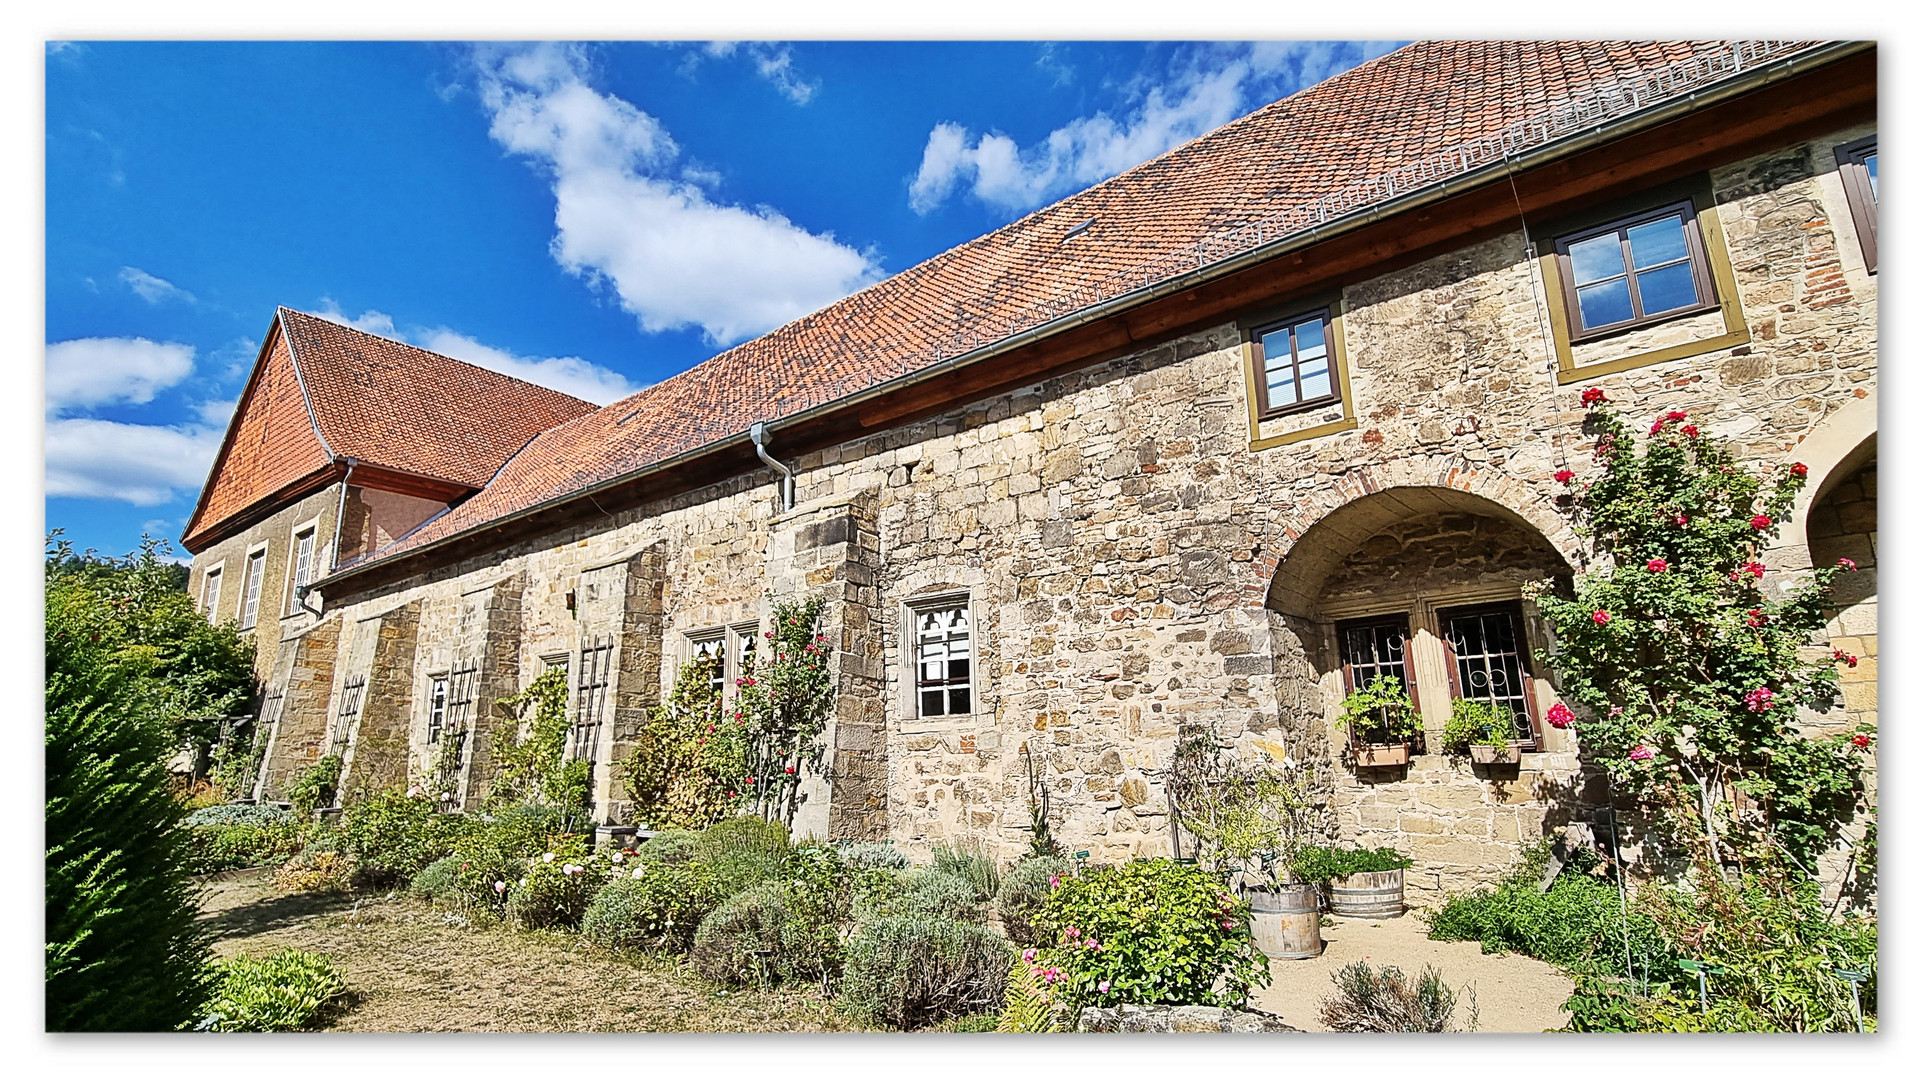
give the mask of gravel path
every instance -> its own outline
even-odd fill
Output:
[[[1562,1027],[1570,1018],[1560,1007],[1573,990],[1573,982],[1547,963],[1514,954],[1482,955],[1479,942],[1444,942],[1427,939],[1425,924],[1414,911],[1399,918],[1375,921],[1327,916],[1321,929],[1326,950],[1315,960],[1270,960],[1274,984],[1252,996],[1255,1007],[1281,1015],[1286,1022],[1308,1031],[1328,1031],[1319,1019],[1320,1001],[1332,991],[1331,975],[1341,967],[1365,958],[1375,966],[1394,965],[1413,975],[1429,962],[1463,999],[1455,1020],[1464,1026],[1466,988],[1474,988],[1479,1008],[1479,1032],[1537,1032]]]

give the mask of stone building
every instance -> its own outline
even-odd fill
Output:
[[[502,398],[487,423],[539,429],[458,494],[436,488],[432,517],[336,553],[269,654],[266,791],[330,748],[345,752],[350,790],[395,784],[449,759],[465,806],[484,799],[490,704],[552,666],[569,671],[575,751],[595,761],[595,814],[622,823],[633,811],[614,768],[687,657],[710,651],[736,667],[775,598],[823,594],[839,689],[823,776],[811,777],[798,828],[833,837],[887,838],[910,848],[972,835],[1009,854],[1025,846],[1030,819],[1023,751],[1043,764],[1055,835],[1102,858],[1166,851],[1168,759],[1183,730],[1284,742],[1293,757],[1326,766],[1324,827],[1346,841],[1398,844],[1418,861],[1412,891],[1494,877],[1533,839],[1607,798],[1602,779],[1582,769],[1573,735],[1540,723],[1555,694],[1534,650],[1553,648],[1523,586],[1577,572],[1591,558],[1558,503],[1554,471],[1591,462],[1578,395],[1598,385],[1633,418],[1686,408],[1766,468],[1804,461],[1815,479],[1771,566],[1856,559],[1832,634],[1865,658],[1847,686],[1847,716],[1875,709],[1876,52],[1869,44],[1800,42],[1418,43],[1317,85],[603,409],[541,412]],[[195,588],[235,556],[247,528],[308,513],[284,485],[216,499],[246,440],[277,453],[279,434],[253,435],[278,363],[270,341],[194,524]],[[1414,685],[1427,737],[1407,766],[1360,768],[1328,720],[1349,688],[1383,672]],[[1510,704],[1528,719],[1519,768],[1495,775],[1439,754],[1439,731],[1456,695]],[[398,346],[283,311],[277,320],[304,363],[304,332],[336,339],[345,392],[354,356],[399,358]],[[454,363],[407,350],[425,372]]]

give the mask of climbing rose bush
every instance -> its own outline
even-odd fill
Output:
[[[1613,565],[1577,576],[1571,597],[1543,590],[1534,597],[1560,642],[1558,655],[1543,657],[1560,675],[1563,696],[1584,707],[1590,718],[1578,723],[1582,752],[1610,773],[1616,788],[1646,799],[1684,798],[1706,819],[1706,844],[1717,863],[1785,854],[1804,868],[1832,844],[1861,801],[1862,728],[1811,739],[1799,731],[1802,714],[1826,712],[1836,699],[1835,667],[1848,659],[1809,648],[1824,624],[1830,584],[1851,565],[1814,568],[1797,586],[1773,597],[1760,589],[1768,571],[1761,558],[1807,481],[1803,465],[1757,472],[1677,410],[1660,417],[1641,448],[1596,388],[1583,395],[1595,444],[1591,476],[1569,486],[1575,521]],[[1554,727],[1568,726],[1574,717],[1549,714]]]

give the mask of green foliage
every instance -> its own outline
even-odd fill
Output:
[[[1424,913],[1434,940],[1479,940],[1487,953],[1508,951],[1530,956],[1574,972],[1603,976],[1627,976],[1627,948],[1630,943],[1636,974],[1645,979],[1650,965],[1668,957],[1668,945],[1654,921],[1638,908],[1629,912],[1623,942],[1621,901],[1616,880],[1603,874],[1598,858],[1586,849],[1575,849],[1546,894],[1537,889],[1549,849],[1545,841],[1531,849],[1520,865],[1496,885],[1450,896],[1440,908]],[[1665,961],[1654,977],[1669,977],[1675,970]]]
[[[957,874],[933,868],[917,868],[905,874],[903,891],[896,903],[897,912],[904,915],[919,915],[966,921],[981,921],[985,912],[976,884]]]
[[[296,815],[302,819],[311,818],[317,807],[332,805],[335,797],[343,761],[339,755],[326,755],[300,772],[287,786],[286,793]]]
[[[634,853],[635,857],[650,865],[666,865],[686,863],[696,857],[699,844],[699,834],[688,830],[680,829],[668,829],[638,845]]]
[[[348,987],[330,959],[320,955],[295,949],[287,949],[259,958],[244,955],[214,964],[218,984],[198,1029],[222,1032],[262,1032],[295,1031],[309,1028],[345,999]]]
[[[188,879],[189,836],[164,763],[175,743],[165,716],[142,698],[147,681],[113,660],[119,644],[98,639],[84,613],[57,599],[51,564],[47,607],[45,740],[46,1024],[48,1031],[173,1029],[193,1019],[204,995],[206,942]]]
[[[1580,574],[1569,597],[1542,590],[1535,598],[1560,647],[1542,659],[1558,673],[1563,695],[1587,708],[1579,727],[1582,755],[1607,770],[1616,789],[1648,800],[1685,799],[1699,808],[1706,827],[1698,838],[1722,867],[1784,856],[1804,869],[1833,844],[1860,802],[1862,757],[1850,741],[1855,732],[1808,741],[1798,729],[1800,711],[1825,712],[1836,697],[1835,664],[1846,659],[1807,648],[1822,629],[1836,567],[1814,568],[1800,587],[1772,597],[1763,592],[1761,554],[1787,519],[1807,479],[1801,466],[1761,475],[1724,442],[1708,437],[1675,412],[1655,424],[1642,454],[1614,411],[1598,402],[1586,424],[1597,440],[1591,481],[1572,483],[1573,503],[1596,547],[1611,556],[1611,567]],[[1754,809],[1736,813],[1736,801]]]
[[[1195,856],[1226,881],[1238,873],[1255,883],[1271,883],[1274,869],[1282,865],[1308,829],[1314,769],[1296,764],[1277,741],[1256,742],[1253,761],[1228,752],[1229,747],[1217,743],[1209,730],[1185,737],[1177,748],[1172,788],[1179,811],[1179,825],[1195,840]]]
[[[464,900],[457,887],[457,877],[460,866],[459,856],[450,854],[431,863],[412,877],[408,887],[409,894],[418,898],[439,901],[460,901]]]
[[[1380,675],[1367,685],[1352,692],[1342,702],[1335,723],[1349,731],[1356,742],[1377,745],[1410,742],[1421,730],[1419,718],[1412,701],[1399,679]]]
[[[1009,969],[1005,1003],[994,1030],[1003,1033],[1054,1033],[1062,1030],[1058,1005],[1052,988],[1032,962],[1023,956],[1015,958]]]
[[[277,869],[275,875],[276,884],[291,891],[330,892],[349,892],[360,868],[351,855],[337,850],[308,850],[302,852]]]
[[[453,841],[452,856],[456,861],[451,894],[470,906],[504,915],[509,887],[524,874],[529,859],[544,852],[564,821],[564,815],[553,807],[511,807],[480,827],[466,829]]]
[[[1052,890],[1051,880],[1071,877],[1075,871],[1075,861],[1063,858],[1043,857],[1026,859],[1013,867],[1005,876],[995,899],[995,908],[1011,940],[1022,945],[1037,945],[1042,943],[1040,932],[1031,922]]]
[[[911,865],[906,855],[889,844],[868,842],[852,844],[839,848],[839,855],[849,866],[864,869],[905,869]]]
[[[428,864],[454,850],[455,843],[468,826],[462,817],[438,813],[434,800],[384,790],[347,807],[342,813],[339,832],[342,845],[367,871],[389,880],[410,878]]]
[[[587,839],[581,836],[565,835],[556,838],[544,853],[527,861],[527,869],[517,881],[510,883],[505,911],[509,920],[525,928],[576,927],[596,895],[607,882],[614,867],[608,855],[593,851]]]
[[[1087,1004],[1204,1004],[1243,1007],[1251,988],[1271,982],[1266,960],[1252,944],[1248,905],[1201,867],[1148,858],[1115,867],[1096,867],[1066,879],[1049,895],[1032,923],[1051,947],[1041,951],[1041,966],[1053,976],[1066,1002],[1075,1009]]]
[[[217,744],[211,756],[209,779],[225,799],[251,798],[267,746],[267,733],[257,722],[240,727],[229,734],[226,740]]]
[[[906,913],[905,900],[909,871],[886,868],[871,868],[854,870],[848,885],[854,922],[865,923]]]
[[[697,845],[697,859],[710,868],[723,891],[722,896],[731,896],[761,882],[782,876],[793,851],[785,824],[750,816],[736,816],[718,823],[702,833]]]
[[[203,874],[252,867],[277,864],[299,853],[306,842],[302,833],[292,821],[268,824],[218,824],[197,826],[187,830],[181,854],[183,868],[190,874]]]
[[[1331,976],[1337,991],[1322,1002],[1321,1021],[1335,1032],[1443,1032],[1478,1028],[1477,998],[1473,990],[1468,988],[1469,1012],[1464,1028],[1454,1027],[1452,1018],[1459,1002],[1456,993],[1442,981],[1430,964],[1413,980],[1395,966],[1383,965],[1377,972],[1365,960],[1345,966]]]
[[[668,700],[653,709],[630,755],[621,762],[637,818],[655,825],[700,829],[737,812],[749,796],[746,783],[750,737],[744,717],[722,711],[722,699],[711,684],[718,660],[701,654],[681,667]]]
[[[680,864],[640,865],[612,878],[595,897],[582,919],[582,933],[589,941],[607,948],[626,949],[643,948],[687,952],[702,921],[727,896],[709,866],[696,862]]]
[[[265,825],[295,822],[295,816],[287,810],[270,804],[218,804],[197,809],[186,816],[183,823],[189,827],[244,824],[255,825]]]
[[[755,651],[752,671],[738,679],[732,718],[749,736],[742,796],[750,792],[752,809],[760,816],[790,825],[799,806],[802,774],[819,767],[825,749],[820,736],[833,712],[835,685],[829,641],[815,630],[826,603],[822,596],[773,602],[767,639]]]
[[[497,771],[493,781],[492,802],[496,807],[519,803],[545,804],[583,821],[590,789],[582,771],[586,764],[566,761],[565,747],[568,728],[566,671],[554,668],[542,673],[520,694],[497,701],[495,708],[514,721],[495,731],[493,756]]]
[[[961,1017],[996,1011],[1004,998],[1012,948],[1005,938],[978,924],[924,916],[882,918],[861,926],[847,944],[841,998],[853,1012],[898,1029],[910,1029]]]
[[[1384,872],[1407,869],[1413,860],[1390,846],[1371,849],[1312,845],[1298,849],[1287,866],[1294,881],[1305,883],[1324,884],[1329,881],[1359,873]]]
[[[1518,734],[1512,710],[1479,699],[1457,698],[1452,701],[1451,713],[1444,728],[1443,749],[1447,754],[1466,755],[1474,745],[1488,745],[1498,752],[1506,751]]]
[[[782,982],[819,981],[838,969],[840,958],[839,926],[849,916],[848,872],[828,848],[801,848],[788,863],[789,877],[757,884],[723,902],[703,919],[692,944],[691,961],[704,977],[724,985],[771,985]]]
[[[962,838],[952,845],[936,844],[932,848],[933,868],[937,871],[956,876],[969,884],[977,901],[991,901],[999,891],[1001,876],[997,863],[985,850],[983,845],[975,838]]]

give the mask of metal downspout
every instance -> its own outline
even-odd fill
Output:
[[[749,433],[754,445],[756,453],[762,461],[777,471],[782,478],[781,484],[782,512],[792,510],[795,502],[794,475],[792,471],[768,452],[769,433],[765,422],[757,421],[750,426]]]

